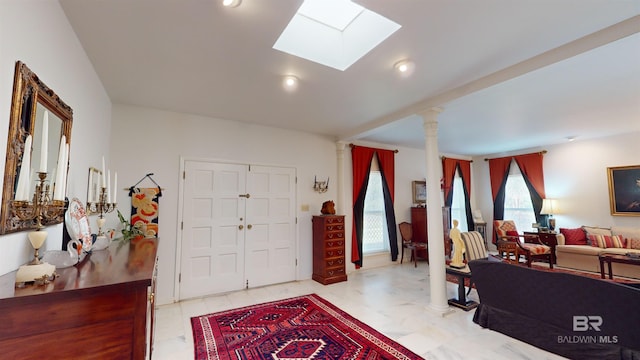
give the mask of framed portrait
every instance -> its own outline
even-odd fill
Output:
[[[426,181],[413,181],[412,184],[413,203],[418,204],[422,204],[426,203]]]
[[[607,167],[608,175],[608,181],[611,215],[630,216],[640,216],[640,164],[635,166]]]
[[[87,203],[94,202],[98,202],[100,194],[100,180],[103,172],[96,168],[90,167],[89,170],[88,182],[87,199]]]

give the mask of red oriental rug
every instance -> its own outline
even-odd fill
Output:
[[[195,347],[195,359],[247,360],[262,359],[407,359],[422,359],[421,357],[344,312],[316,294],[302,296],[215,313],[191,318]]]

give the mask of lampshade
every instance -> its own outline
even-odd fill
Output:
[[[552,215],[558,213],[557,201],[554,199],[543,199],[542,208],[540,212],[540,214]]]

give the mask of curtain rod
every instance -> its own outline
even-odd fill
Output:
[[[358,145],[356,145],[352,143],[351,143],[348,145],[352,148],[356,147]],[[399,151],[400,150],[396,149],[391,151],[395,152],[393,153],[398,153]],[[385,150],[387,149],[382,149]]]
[[[468,161],[472,163],[474,161],[472,160],[459,159],[453,158],[449,158],[452,159],[459,160]],[[441,156],[441,160],[447,159],[447,157],[445,156]]]
[[[542,150],[542,151],[536,153],[541,154],[545,154],[549,151],[546,150]],[[524,155],[529,155],[527,154],[521,154],[519,155],[515,155],[511,156],[514,157]],[[488,161],[490,160],[489,158],[485,158],[484,161]],[[534,153],[529,153],[532,154],[536,154]]]

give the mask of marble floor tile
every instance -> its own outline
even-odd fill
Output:
[[[325,286],[311,280],[305,280],[243,290],[196,299],[186,300],[173,304],[159,306],[156,311],[156,320],[153,359],[194,359],[193,340],[190,318],[194,316],[302,295],[316,293],[346,312],[426,359],[466,360],[471,359],[512,360],[543,359],[554,360],[563,358],[497,332],[482,328],[472,321],[474,311],[467,312],[453,307],[451,313],[443,317],[429,310],[429,281],[428,268],[425,263],[419,263],[417,269],[411,264],[394,265],[371,269],[362,269],[350,274],[348,281]],[[447,282],[447,298],[457,296],[457,285]],[[478,300],[476,291],[472,290],[469,297],[474,300]]]

